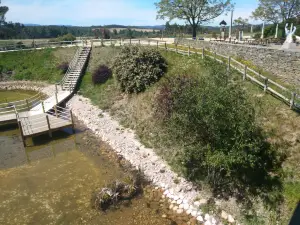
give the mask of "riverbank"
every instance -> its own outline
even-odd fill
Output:
[[[172,171],[168,164],[157,155],[153,149],[147,148],[137,139],[133,130],[124,128],[107,113],[92,104],[89,99],[75,94],[68,103],[74,114],[86,126],[93,131],[96,136],[108,143],[115,152],[131,163],[131,165],[141,170],[157,189],[163,190],[163,198],[169,198],[170,208],[180,214],[184,212],[196,218],[200,222],[206,221],[206,224],[221,224],[222,219],[231,223],[236,223],[233,217],[224,211],[215,208],[210,210],[205,211],[200,209],[209,204],[208,201],[209,196],[200,190],[190,182],[187,181]],[[0,84],[0,89],[5,89],[10,90],[14,89],[37,90],[47,95],[51,94],[55,90],[55,86],[40,82],[4,82]],[[221,205],[221,201],[214,201],[217,206]]]

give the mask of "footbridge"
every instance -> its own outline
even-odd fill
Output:
[[[72,111],[67,108],[60,107],[61,103],[65,102],[74,92],[77,85],[83,73],[91,51],[91,46],[87,46],[79,47],[73,58],[66,73],[61,81],[56,86],[54,93],[45,99],[42,93],[40,93],[28,99],[19,101],[4,103],[0,104],[0,124],[17,123],[21,132],[21,134],[25,147],[25,138],[36,136],[45,133],[49,133],[49,136],[52,136],[52,132],[61,128],[70,127],[74,128],[74,125],[72,115]]]

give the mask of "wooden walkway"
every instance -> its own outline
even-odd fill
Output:
[[[78,49],[71,63],[67,72],[60,83],[56,85],[56,89],[52,96],[51,96],[45,100],[40,100],[40,96],[21,101],[0,104],[0,124],[13,123],[18,123],[24,143],[24,146],[26,137],[31,137],[46,133],[48,133],[51,137],[53,131],[67,127],[74,127],[72,113],[69,109],[59,107],[60,104],[64,102],[73,94],[87,62],[91,49],[90,45],[79,49]]]

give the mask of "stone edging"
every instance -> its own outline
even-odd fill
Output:
[[[221,215],[215,216],[203,213],[199,207],[207,203],[206,199],[195,201],[200,195],[193,184],[180,177],[175,173],[171,169],[153,150],[144,146],[136,139],[133,131],[129,129],[125,129],[107,113],[92,104],[90,100],[81,96],[74,95],[67,105],[72,109],[73,114],[99,137],[110,145],[114,151],[121,155],[135,167],[142,170],[147,179],[151,180],[156,189],[161,189],[163,192],[163,198],[169,198],[170,208],[179,214],[184,212],[195,217],[200,222],[202,222],[206,225],[222,225],[220,218],[227,221],[232,224],[238,224],[232,216],[223,211]],[[10,90],[14,89],[37,90],[42,92],[48,95],[55,90],[55,86],[39,82],[0,82],[0,89],[5,89]],[[173,182],[179,179],[179,183]]]

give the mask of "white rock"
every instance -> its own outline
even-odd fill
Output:
[[[178,205],[182,203],[182,200],[180,199],[178,199],[177,202]]]
[[[198,216],[197,215],[197,211],[192,211],[191,215],[194,217]]]
[[[177,211],[177,214],[179,214],[183,213],[183,209],[177,209],[176,213]]]
[[[185,212],[189,215],[192,213],[192,210],[189,209]]]
[[[198,216],[196,219],[201,222],[203,222],[204,221],[202,216]]]
[[[230,223],[234,223],[235,222],[234,218],[230,215],[228,215],[228,222]]]
[[[183,208],[186,210],[190,209],[189,208],[189,203],[188,205],[187,203],[183,205]]]
[[[203,224],[206,225],[211,225],[213,224],[209,221],[207,221]]]
[[[204,218],[206,219],[204,220],[209,220],[210,218],[209,214],[206,213]]]
[[[174,196],[174,200],[176,201],[180,198],[178,196]]]
[[[197,215],[199,216],[203,216],[201,215],[203,214],[201,210],[199,210],[198,212],[197,210]]]
[[[212,224],[215,224],[213,225],[217,224],[217,220],[216,219],[212,217],[211,220]]]
[[[198,207],[200,206],[200,202],[199,201],[195,201],[194,204],[197,208]]]
[[[222,210],[221,214],[221,218],[222,218],[226,220],[228,219],[228,214],[226,212]]]
[[[199,201],[200,205],[208,204],[207,203],[208,201],[206,199],[202,199]]]

